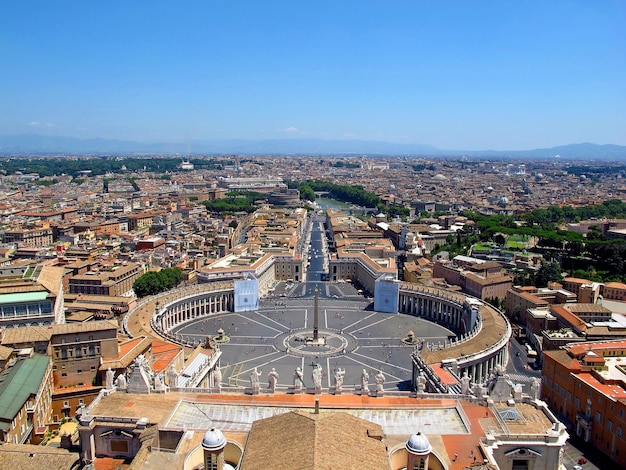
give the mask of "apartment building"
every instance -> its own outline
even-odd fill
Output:
[[[101,295],[108,296],[124,296],[131,292],[134,281],[145,272],[141,264],[130,262],[125,262],[120,264],[116,264],[109,266],[102,266],[99,270],[95,270],[73,276],[68,281],[69,293],[74,294]]]
[[[626,284],[617,282],[609,282],[604,285],[603,292],[603,298],[609,300],[626,301]]]
[[[622,468],[626,467],[626,441],[623,434],[626,429],[626,374],[621,364],[626,360],[626,340],[577,343],[568,345],[562,349],[545,352],[541,396],[555,412],[559,414],[574,433],[615,461]]]
[[[505,273],[501,265],[496,262],[475,262],[462,265],[454,261],[438,261],[433,264],[433,278],[443,278],[447,283],[460,286],[464,292],[481,299],[494,298],[504,299],[512,286],[513,277]]]
[[[118,356],[117,321],[103,320],[83,323],[71,323],[44,327],[38,326],[5,329],[2,336],[2,346],[10,347],[16,350],[27,348],[33,348],[37,353],[51,355],[53,363],[53,375],[55,387],[62,387],[92,383],[97,374],[102,358]]]
[[[14,244],[20,247],[46,247],[52,245],[53,241],[53,231],[49,224],[45,224],[40,227],[29,228],[11,229],[4,231],[2,238],[3,243]]]
[[[3,279],[0,283],[0,327],[15,326],[21,326],[62,323],[64,319],[63,310],[64,299],[63,294],[63,268],[50,266],[33,267],[26,268],[21,277]]]
[[[82,233],[88,231],[90,231],[97,235],[118,235],[121,231],[121,227],[120,220],[116,219],[103,219],[90,222],[80,222],[73,225],[73,229],[74,233]]]
[[[27,443],[37,444],[43,440],[51,417],[51,396],[53,385],[51,360],[48,356],[33,353],[32,349],[25,349],[15,358],[8,362],[5,369],[0,372],[0,441],[4,443],[22,444]]]

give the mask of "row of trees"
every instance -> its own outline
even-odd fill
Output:
[[[530,226],[539,226],[548,228],[552,228],[555,224],[559,224],[575,222],[582,220],[606,218],[622,218],[626,217],[626,204],[618,199],[610,199],[598,205],[576,207],[566,206],[562,207],[558,206],[551,206],[545,209],[539,208],[521,218]]]
[[[38,159],[28,158],[9,159],[0,161],[0,172],[7,175],[15,174],[16,172],[27,173],[36,173],[41,177],[47,177],[64,174],[78,177],[85,171],[90,171],[89,176],[95,176],[104,175],[110,173],[121,173],[145,170],[145,171],[162,173],[180,171],[179,167],[181,162],[181,158],[133,158],[105,157],[72,159],[60,158],[44,158]],[[223,165],[218,159],[190,159],[196,169],[222,169]]]
[[[361,185],[341,185],[325,181],[309,180],[300,182],[290,181],[287,182],[289,188],[297,188],[300,192],[301,199],[313,201],[316,199],[315,191],[330,193],[331,197],[340,201],[366,207],[374,207],[379,211],[393,217],[399,216],[405,219],[410,215],[410,208],[397,205],[386,205],[375,193],[365,190]]]
[[[243,212],[252,213],[256,208],[255,202],[266,199],[266,196],[260,193],[251,191],[234,191],[226,194],[225,198],[204,201],[203,203],[209,212],[221,214],[232,214],[236,212]]]
[[[155,295],[177,286],[182,280],[182,270],[179,268],[166,268],[157,272],[155,271],[150,271],[137,278],[133,284],[133,288],[136,295],[140,298],[150,295]]]
[[[290,188],[296,188],[300,190],[301,194],[309,189],[313,191],[329,192],[335,199],[345,202],[366,207],[375,207],[381,203],[381,199],[373,193],[366,190],[360,185],[341,185],[329,182],[316,180],[307,180],[302,182],[295,182],[291,181],[287,183]]]

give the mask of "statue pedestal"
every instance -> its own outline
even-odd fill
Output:
[[[322,388],[320,387],[315,387],[314,390],[314,394],[316,395],[320,395],[322,392]]]
[[[251,394],[254,395],[259,395],[260,393],[260,388],[258,387],[253,387],[251,390]]]
[[[301,394],[303,393],[303,389],[301,388],[294,388],[293,393],[296,394]]]
[[[384,397],[384,391],[376,391],[376,397],[380,397],[378,398]]]
[[[370,391],[371,390],[367,389],[362,388],[361,391],[361,396],[369,396]]]
[[[335,389],[334,391],[334,395],[341,395],[342,393],[342,389]]]

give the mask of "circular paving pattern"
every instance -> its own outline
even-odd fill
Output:
[[[173,332],[188,340],[203,343],[208,335],[215,337],[220,327],[229,339],[228,343],[220,344],[223,386],[246,387],[250,386],[250,375],[256,366],[261,373],[262,387],[269,371],[274,367],[279,374],[278,387],[293,386],[295,368],[303,369],[305,386],[312,386],[311,370],[319,365],[323,371],[323,387],[328,390],[333,388],[336,369],[345,369],[344,390],[360,387],[362,370],[366,370],[370,377],[370,386],[374,389],[373,378],[380,370],[385,376],[384,390],[409,390],[412,368],[410,355],[415,346],[402,343],[409,331],[414,331],[415,337],[431,343],[442,343],[454,333],[444,327],[412,315],[380,313],[372,310],[372,303],[362,298],[319,300],[319,337],[324,338],[324,344],[317,344],[309,340],[313,337],[313,297],[291,298],[262,300],[257,311],[218,314],[198,319],[180,326]]]
[[[275,341],[275,345],[278,350],[284,351],[288,355],[300,357],[330,358],[344,355],[354,351],[358,346],[358,340],[354,336],[344,333],[323,329],[318,330],[318,340],[314,340],[314,334],[313,330],[306,330],[302,329],[279,335]]]

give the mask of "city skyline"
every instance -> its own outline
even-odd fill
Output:
[[[519,4],[483,3],[479,6],[449,1],[442,5],[401,2],[391,6],[370,2],[317,3],[313,5],[284,4],[279,2],[185,3],[184,7],[166,2],[136,3],[108,2],[105,6],[79,2],[64,3],[62,7],[41,2],[8,4],[0,24],[0,46],[6,70],[0,78],[0,135],[25,134],[130,140],[142,142],[190,142],[230,139],[259,140],[286,139],[357,140],[429,145],[444,149],[483,150],[523,150],[586,142],[626,145],[626,92],[623,86],[626,6],[621,2],[560,2]]]

